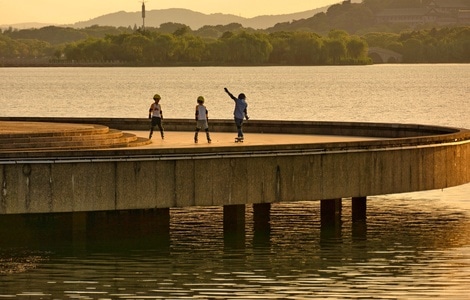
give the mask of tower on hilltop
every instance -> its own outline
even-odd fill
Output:
[[[145,28],[145,1],[142,1],[142,16],[143,22],[142,29],[144,32]]]

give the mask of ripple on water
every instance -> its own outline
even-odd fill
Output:
[[[246,235],[243,248],[225,244],[222,230],[223,210],[219,208],[174,209],[171,213],[171,241],[168,251],[140,246],[146,244],[139,240],[121,241],[124,247],[109,247],[86,245],[89,249],[48,249],[56,252],[26,252],[22,255],[2,252],[2,262],[19,257],[24,266],[34,261],[31,268],[2,268],[16,271],[2,273],[0,280],[0,298],[109,299],[323,299],[327,298],[350,299],[429,299],[434,298],[467,299],[470,283],[470,228],[469,213],[466,209],[429,199],[390,199],[386,197],[377,197],[369,199],[367,224],[356,233],[349,217],[351,212],[350,201],[343,201],[343,215],[340,229],[324,234],[319,221],[319,202],[273,204],[271,213],[271,232],[268,240],[261,244],[256,243],[251,214],[253,209],[247,207]]]

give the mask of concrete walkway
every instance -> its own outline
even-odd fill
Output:
[[[199,132],[199,143],[194,143],[194,132],[165,131],[165,139],[161,140],[159,132],[155,132],[152,138],[152,143],[141,147],[148,148],[182,148],[205,147],[222,147],[238,145],[250,146],[261,145],[281,145],[313,143],[349,142],[360,141],[380,140],[381,138],[344,136],[289,134],[275,134],[253,133],[245,133],[244,137],[245,139],[243,143],[235,143],[236,132],[210,132],[212,142],[209,144],[206,139],[205,132]],[[148,131],[124,131],[143,138],[148,138]]]
[[[279,145],[311,144],[316,143],[352,142],[377,140],[380,138],[349,136],[302,134],[245,133],[245,141],[241,143],[235,143],[236,132],[210,132],[212,142],[208,144],[205,131],[199,133],[199,143],[194,143],[194,131],[165,131],[165,139],[160,139],[160,131],[155,131],[152,140],[148,140],[149,131],[115,130],[102,125],[97,125],[66,123],[40,122],[0,121],[0,152],[12,152],[56,150],[101,149],[105,148],[122,149],[126,148],[133,149],[144,149],[153,148],[157,149],[188,148],[208,148],[238,146]]]

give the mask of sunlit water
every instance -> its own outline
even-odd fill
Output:
[[[367,224],[351,224],[349,199],[343,201],[343,224],[332,233],[320,227],[319,202],[306,202],[274,204],[271,213],[271,234],[267,237],[258,237],[253,230],[251,208],[247,207],[246,238],[236,247],[225,241],[222,226],[222,207],[171,209],[171,236],[169,245],[161,246],[156,238],[139,236],[129,239],[75,243],[45,240],[38,244],[39,237],[32,238],[35,242],[18,247],[0,242],[0,299],[336,299],[470,299],[470,185],[441,190],[369,197]],[[161,104],[166,118],[192,118],[197,96],[204,94],[211,118],[224,119],[232,117],[233,104],[223,91],[226,86],[235,94],[244,92],[248,98],[251,119],[354,121],[431,124],[470,128],[470,110],[469,99],[470,65],[380,65],[358,67],[130,68],[0,68],[0,116],[99,117],[146,117],[153,94],[158,93],[162,96]]]

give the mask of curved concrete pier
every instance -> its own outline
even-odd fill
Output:
[[[165,120],[166,137],[164,141],[154,139],[152,144],[146,145],[93,149],[55,149],[51,151],[36,149],[0,150],[0,181],[2,188],[0,195],[0,214],[107,211],[215,205],[224,206],[295,201],[337,199],[351,197],[359,201],[370,195],[407,192],[446,188],[470,182],[470,133],[467,129],[405,124],[381,124],[369,123],[249,121],[245,128],[247,142],[240,144],[233,143],[234,129],[232,120],[211,120],[213,144],[193,144],[192,138],[193,120]],[[144,140],[147,134],[148,120],[132,119],[67,119],[71,124],[96,124],[130,132]],[[37,119],[3,118],[0,121],[38,121],[63,123],[66,119]]]

